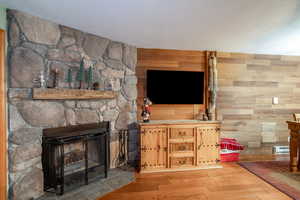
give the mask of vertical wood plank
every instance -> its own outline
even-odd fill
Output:
[[[0,115],[0,200],[5,200],[7,195],[7,152],[7,146],[6,148],[7,142],[7,138],[6,134],[7,130],[6,107],[6,88],[5,67],[5,32],[4,30],[0,30],[0,108],[1,106]]]
[[[137,100],[138,112],[138,120],[142,119],[140,115],[144,97],[147,97],[147,93],[146,89],[147,85],[147,70],[161,70],[184,71],[190,71],[205,72],[207,63],[206,58],[206,53],[203,51],[172,50],[168,49],[148,49],[138,48],[138,58],[136,72],[138,80],[138,96]],[[156,120],[197,119],[199,114],[205,111],[207,99],[207,95],[205,92],[204,96],[204,100],[203,104],[194,104],[196,105],[188,104],[176,104],[172,105],[162,104],[155,104],[151,106],[152,111],[151,114],[151,120]],[[207,88],[207,80],[204,80],[204,87]],[[208,76],[204,75],[205,79]]]

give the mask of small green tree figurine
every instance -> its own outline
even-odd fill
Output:
[[[88,72],[87,81],[88,85],[88,89],[92,89],[91,88],[93,80],[93,71],[92,66],[90,66]]]
[[[79,81],[79,89],[82,89],[83,87],[84,79],[85,81],[84,76],[85,72],[84,67],[84,59],[81,60],[81,61],[79,70],[77,74],[76,80]]]
[[[71,89],[71,84],[73,80],[72,79],[72,70],[70,69],[68,69],[67,80],[68,85],[69,83],[69,89]]]

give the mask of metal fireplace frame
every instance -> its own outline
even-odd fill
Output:
[[[44,176],[44,191],[51,192],[55,191],[56,194],[63,195],[65,188],[65,167],[64,146],[71,143],[82,142],[84,149],[84,157],[85,169],[79,172],[84,172],[84,181],[87,186],[89,181],[88,176],[89,171],[97,167],[101,167],[101,164],[91,167],[88,166],[88,142],[92,140],[99,140],[104,139],[104,143],[105,145],[104,149],[105,153],[104,164],[104,168],[105,178],[107,178],[109,166],[110,144],[110,122],[100,122],[102,123],[97,123],[55,128],[43,129],[42,146],[42,161]],[[99,156],[99,160],[101,159]]]

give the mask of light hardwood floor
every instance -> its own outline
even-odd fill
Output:
[[[181,172],[163,173],[141,174],[136,174],[136,182],[130,184],[99,199],[100,200],[290,200],[290,198],[259,178],[249,172],[235,163],[223,163],[223,169],[215,169]],[[273,160],[288,159],[288,156],[254,155],[250,156],[243,156],[242,160],[246,161],[259,160]]]

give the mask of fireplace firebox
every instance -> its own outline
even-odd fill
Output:
[[[42,148],[42,161],[44,177],[44,191],[53,192],[60,195],[64,194],[65,186],[75,185],[79,182],[88,185],[90,177],[94,179],[96,178],[107,177],[109,166],[109,157],[110,151],[109,146],[110,126],[110,122],[100,122],[102,123],[97,123],[54,128],[43,129]]]

